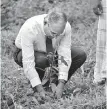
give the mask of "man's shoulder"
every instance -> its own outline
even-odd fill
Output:
[[[41,24],[42,25],[44,19],[47,14],[43,14],[41,15],[37,15],[30,18],[25,21],[21,28],[31,28],[35,26],[37,24]]]

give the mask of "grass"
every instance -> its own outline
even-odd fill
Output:
[[[73,32],[74,30],[74,36],[72,37],[75,37],[73,41],[74,45],[81,47],[85,50],[89,50],[87,52],[88,57],[86,62],[84,65],[84,70],[85,74],[82,74],[82,73],[81,69],[78,69],[78,71],[72,77],[70,81],[66,84],[64,93],[62,98],[59,100],[50,97],[52,96],[50,92],[49,91],[47,92],[50,98],[49,101],[44,101],[39,99],[39,95],[36,93],[34,94],[28,81],[23,73],[23,69],[19,69],[18,65],[13,61],[12,54],[12,42],[14,39],[14,31],[16,31],[17,30],[11,31],[3,30],[2,33],[2,37],[1,41],[2,45],[2,50],[1,55],[2,53],[1,74],[1,80],[2,88],[1,92],[2,97],[5,93],[11,94],[13,97],[17,108],[20,109],[19,107],[22,107],[22,109],[47,109],[106,109],[106,104],[105,86],[97,86],[92,83],[93,77],[93,71],[95,63],[95,44],[89,37],[87,33],[88,32],[91,36],[91,37],[96,33],[90,34],[91,28],[87,29],[85,29],[86,32],[82,33],[79,29],[76,33],[74,28]],[[83,34],[83,35],[80,39],[86,44],[87,42],[87,47],[82,45],[82,47],[80,42],[79,44],[81,45],[76,45],[79,39],[77,36]],[[5,106],[5,100],[2,100],[2,109],[6,109]],[[73,87],[75,90],[75,86],[77,88],[75,92],[73,92]],[[84,36],[86,36],[87,40],[86,41],[83,37]],[[97,29],[93,30],[96,31],[96,30]],[[93,43],[94,45],[94,46],[92,45]]]
[[[97,86],[92,83],[92,77],[90,74],[90,78],[84,77],[80,72],[80,68],[76,73],[67,84],[66,84],[64,93],[62,98],[58,100],[53,98],[51,98],[51,94],[50,91],[47,91],[47,93],[50,97],[49,101],[44,101],[39,99],[39,95],[36,93],[34,94],[28,81],[25,77],[23,73],[23,69],[19,70],[18,71],[18,67],[12,60],[5,59],[7,58],[4,59],[8,61],[3,62],[2,60],[2,76],[1,74],[2,80],[2,96],[6,93],[13,95],[14,101],[17,105],[15,106],[20,106],[20,104],[23,108],[24,109],[45,109],[73,109],[71,108],[76,109],[97,109],[98,106],[98,109],[106,109],[105,104],[106,106],[105,98],[104,87],[105,89],[104,85],[102,86]],[[74,94],[72,91],[74,87],[78,87],[81,89]],[[2,109],[6,109],[3,106],[3,100],[2,103]],[[104,108],[101,108],[102,107]]]
[[[84,74],[82,73],[81,69],[78,69],[67,84],[66,84],[62,98],[58,100],[52,97],[52,95],[50,91],[48,89],[47,94],[50,98],[49,97],[47,102],[47,100],[41,100],[38,94],[39,93],[33,93],[33,91],[30,85],[23,72],[23,69],[19,68],[19,66],[13,61],[12,54],[14,49],[12,44],[16,37],[18,32],[21,25],[10,23],[2,27],[1,48],[1,60],[2,58],[1,65],[1,109],[7,109],[6,101],[5,101],[3,95],[7,94],[11,95],[14,100],[15,105],[17,109],[106,109],[106,102],[105,85],[99,86],[93,84],[93,72],[95,64],[96,42],[97,25],[98,19],[93,14],[91,9],[93,5],[89,5],[90,1],[92,2],[93,0],[82,0],[73,1],[67,0],[66,2],[62,0],[59,0],[56,6],[60,8],[61,7],[62,7],[69,17],[69,20],[71,24],[72,28],[72,45],[78,47],[82,48],[87,54],[87,59],[83,66]],[[37,1],[38,7],[41,2],[41,6],[37,9],[37,14],[43,13],[43,11],[41,11],[41,8],[44,8],[45,13],[48,8],[53,7],[54,7],[54,3],[49,5],[46,0],[43,1]],[[18,19],[18,23],[20,24],[20,19]],[[21,2],[22,1],[15,3],[17,4]],[[33,11],[31,14],[35,15],[34,14]],[[17,12],[19,8],[19,4],[18,7]],[[22,7],[20,7],[21,11]],[[26,14],[28,14],[27,11]]]

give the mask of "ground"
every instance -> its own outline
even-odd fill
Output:
[[[92,8],[94,7],[95,3],[96,0],[62,0],[36,0],[36,2],[33,0],[23,0],[23,2],[20,0],[2,0],[2,4],[1,7],[2,11],[1,13],[2,23],[1,21],[2,26],[1,27],[2,31],[1,44],[1,99],[1,109],[6,109],[8,108],[6,104],[5,95],[7,95],[11,96],[17,109],[106,109],[106,104],[105,85],[100,86],[93,84],[93,77],[95,62],[95,55],[97,28],[98,17],[93,14]],[[27,18],[31,17],[32,16],[40,14],[45,13],[52,7],[62,8],[67,15],[72,28],[72,46],[80,47],[81,48],[85,51],[87,55],[87,59],[83,66],[83,71],[80,69],[78,69],[67,84],[66,84],[62,98],[58,100],[53,97],[50,91],[51,90],[47,90],[47,94],[50,98],[46,100],[41,100],[38,94],[39,93],[33,93],[33,91],[28,81],[23,72],[23,69],[18,66],[14,61],[12,57],[13,49],[13,40],[15,40],[15,38],[21,26]]]

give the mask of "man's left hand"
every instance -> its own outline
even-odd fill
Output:
[[[59,79],[59,84],[57,86],[55,94],[56,94],[57,99],[60,99],[62,96],[63,91],[65,83],[65,80],[61,79],[60,81]]]

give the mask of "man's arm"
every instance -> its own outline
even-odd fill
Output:
[[[27,78],[29,79],[32,86],[33,87],[37,86],[37,85],[41,84],[41,81],[37,72],[35,68],[35,64],[34,59],[35,61],[34,57],[34,53],[33,42],[33,37],[34,37],[32,33],[27,31],[25,32],[27,33],[23,33],[21,37],[21,43],[22,49],[23,63],[24,72]]]
[[[61,39],[60,45],[58,49],[59,60],[58,61],[59,67],[58,65],[59,69],[59,75],[58,79],[62,79],[66,81],[68,80],[68,73],[71,63],[71,27],[69,23],[68,23],[65,30],[65,35],[62,40]],[[64,61],[60,60],[61,58],[61,56],[63,60],[64,58]],[[64,62],[65,60],[65,64]]]
[[[29,79],[35,93],[36,89],[40,94],[40,95],[44,100],[45,98],[45,92],[42,86],[41,81],[37,72],[35,68],[35,64],[36,64],[34,60],[35,60],[34,57],[34,52],[33,41],[35,37],[33,37],[37,34],[34,35],[31,31],[30,33],[26,31],[26,34],[22,35],[21,40],[22,52],[23,60],[23,64],[24,72],[27,78]]]
[[[58,99],[61,98],[63,92],[65,81],[69,80],[68,79],[68,72],[71,65],[71,27],[69,23],[68,23],[65,30],[65,35],[62,40],[61,39],[60,45],[58,49],[58,54],[59,60],[58,61],[59,67],[58,65],[59,69],[59,75],[58,80],[59,78],[59,83],[58,84],[55,92]]]

